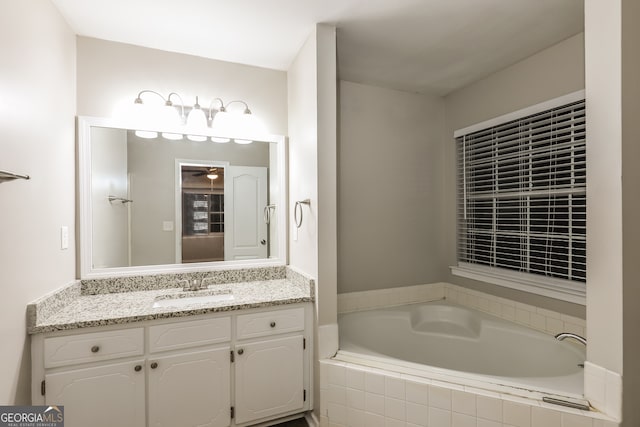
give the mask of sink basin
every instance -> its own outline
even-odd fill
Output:
[[[151,307],[158,308],[172,307],[179,308],[194,305],[232,301],[234,298],[233,294],[229,291],[197,291],[193,292],[185,292],[174,294],[158,296]]]

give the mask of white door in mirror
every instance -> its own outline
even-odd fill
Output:
[[[225,172],[225,223],[224,252],[225,260],[263,259],[268,257],[268,240],[267,225],[263,216],[264,209],[267,204],[267,167],[228,166]]]

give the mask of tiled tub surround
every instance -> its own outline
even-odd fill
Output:
[[[508,388],[488,391],[484,384],[472,381],[451,382],[448,378],[435,375],[429,377],[417,376],[409,370],[400,372],[381,365],[345,358],[321,361],[321,421],[323,425],[348,426],[385,426],[476,427],[583,427],[609,427],[619,425],[603,414],[595,411],[583,411],[542,403],[540,393],[523,391],[520,396],[513,395]],[[338,295],[338,312],[342,313],[445,299],[551,335],[566,331],[585,336],[586,322],[582,319],[470,290],[447,283],[434,284],[343,294]],[[390,394],[384,389],[369,390],[360,388],[355,378],[370,378],[370,382],[404,384],[406,391],[405,396]],[[423,389],[422,397],[416,397],[415,388]],[[464,411],[462,402],[466,402],[470,406]],[[493,408],[493,413],[489,415],[488,408]],[[471,402],[475,402],[474,413]],[[341,380],[344,371],[345,381]]]
[[[267,267],[261,268],[225,270],[220,271],[97,279],[72,283],[29,304],[27,308],[28,319],[28,330],[30,334],[87,327],[120,324],[136,321],[188,316],[208,313],[314,301],[314,280],[285,267]],[[171,307],[152,308],[155,299],[183,294],[181,280],[201,279],[210,291],[232,292],[234,299],[230,301],[199,303],[179,308]]]
[[[554,335],[561,332],[571,332],[585,337],[586,324],[584,319],[571,316],[479,292],[448,283],[436,283],[430,284],[342,294],[338,294],[338,313],[366,310],[397,305],[401,305],[445,299],[528,327],[545,333]]]
[[[320,363],[320,423],[321,427],[468,427],[615,427],[619,425],[596,412],[585,412],[501,393],[489,392],[479,388],[459,385],[366,367],[355,364],[323,359]]]

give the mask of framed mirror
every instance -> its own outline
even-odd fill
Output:
[[[233,143],[234,135],[225,135],[226,143],[213,142],[220,139],[204,130],[196,142],[187,138],[176,140],[177,130],[172,127],[138,130],[135,124],[120,120],[89,117],[78,117],[78,151],[80,227],[80,275],[81,279],[138,274],[207,270],[219,268],[286,264],[286,140],[284,136],[266,135],[249,143]]]

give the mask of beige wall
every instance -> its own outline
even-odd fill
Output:
[[[0,3],[0,51],[2,55],[0,70],[0,168],[31,175],[30,181],[19,180],[0,184],[0,286],[3,297],[0,303],[0,335],[2,342],[0,353],[0,404],[30,404],[30,347],[25,328],[25,310],[28,302],[75,279],[75,171],[74,119],[75,107],[75,37],[50,1],[5,0]],[[60,228],[69,226],[70,248],[64,251],[60,249]]]
[[[338,349],[337,320],[337,236],[336,181],[337,155],[336,151],[337,125],[336,100],[337,94],[336,81],[336,41],[335,28],[318,24],[298,53],[288,72],[289,142],[289,244],[291,266],[316,278],[316,332],[314,336],[314,389],[315,411],[319,412],[320,384],[318,360],[333,355]],[[303,224],[297,231],[293,219],[294,202],[310,198],[311,205],[303,207]]]
[[[335,28],[319,24],[298,53],[288,72],[289,138],[289,212],[290,224],[289,239],[290,265],[317,279],[318,321],[320,325],[335,324],[337,313],[336,285],[337,281],[336,228],[336,119],[336,59]],[[303,223],[297,231],[293,219],[293,211],[296,201],[310,199],[310,205],[303,205]]]
[[[289,127],[288,131],[289,145],[289,249],[290,265],[316,278],[318,273],[317,248],[317,147],[318,143],[317,138],[318,125],[317,120],[318,109],[317,100],[317,77],[316,32],[314,31],[305,42],[288,71],[288,85]],[[293,210],[295,201],[310,199],[311,204],[303,207],[303,224],[297,231],[293,219]]]
[[[440,239],[445,257],[444,266],[456,265],[456,234],[455,211],[456,207],[455,154],[455,146],[453,136],[455,130],[480,122],[585,88],[584,67],[584,34],[579,34],[540,52],[526,59],[448,95],[445,99],[446,111],[444,147],[444,164],[445,171],[442,197],[439,201],[444,211]],[[584,318],[585,314],[585,307],[489,284],[460,278],[452,275],[447,271],[443,280],[495,295]]]
[[[340,81],[339,183],[339,272],[338,276],[339,292],[351,292],[423,284],[441,281],[446,272],[444,268],[439,231],[443,222],[441,204],[442,192],[444,103],[440,97],[422,95]]]
[[[638,260],[640,252],[640,204],[638,196],[640,151],[639,139],[640,135],[640,53],[636,44],[640,38],[640,6],[636,0],[617,0],[607,2],[588,0],[585,4],[587,118],[587,131],[589,136],[588,179],[588,200],[599,200],[588,205],[588,260],[587,329],[589,334],[588,361],[622,375],[622,427],[640,426],[640,368],[637,363],[640,350],[640,312],[637,305],[640,300],[640,264]]]
[[[77,68],[77,107],[79,115],[111,117],[117,107],[131,104],[139,91],[146,89],[155,90],[166,96],[170,91],[179,93],[187,105],[193,105],[196,96],[200,96],[200,104],[207,109],[212,98],[219,97],[226,102],[238,99],[246,101],[253,113],[262,119],[269,133],[287,135],[287,88],[286,72],[226,62],[84,37],[77,37]]]

